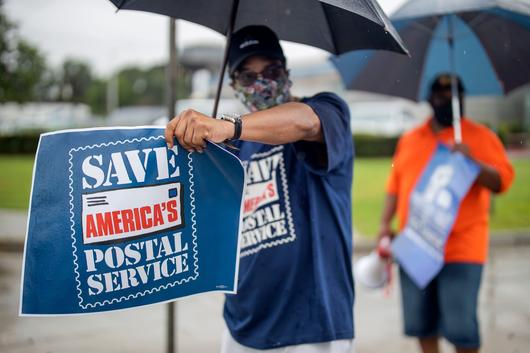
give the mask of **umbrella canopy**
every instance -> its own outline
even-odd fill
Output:
[[[189,1],[179,0],[109,0],[119,9],[125,9],[152,12],[201,24],[228,36],[216,94],[212,116],[216,117],[228,55],[228,50],[233,32],[248,25],[264,25],[275,31],[279,38],[313,46],[338,54],[357,49],[380,49],[393,51],[404,54],[408,53],[398,34],[375,0],[269,0],[265,1],[239,0],[195,0],[191,5]]]
[[[248,25],[265,25],[275,31],[279,38],[320,48],[334,54],[339,54],[358,49],[384,49],[406,54],[406,49],[394,28],[375,0],[269,0],[265,1],[235,0],[216,1],[206,0],[184,1],[172,0],[109,0],[119,9],[147,11],[189,21],[206,26],[224,35],[230,34],[232,13],[235,8],[235,21],[233,25],[233,32]]]
[[[350,89],[367,91],[406,98],[418,101],[427,99],[430,81],[441,72],[454,72],[462,78],[468,95],[502,95],[530,82],[530,0],[411,0],[401,8],[390,18],[412,54],[410,59],[382,52],[359,52],[347,54],[331,59],[339,71],[346,87]]]

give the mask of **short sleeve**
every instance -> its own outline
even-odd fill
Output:
[[[513,182],[515,175],[514,169],[508,158],[507,154],[499,138],[492,132],[488,130],[489,139],[488,137],[487,142],[479,152],[477,158],[480,161],[494,168],[499,173],[501,181],[500,193],[507,191]]]
[[[322,130],[324,138],[324,143],[303,141],[299,141],[293,144],[296,150],[298,158],[305,163],[309,170],[317,174],[324,175],[330,173],[338,168],[347,160],[353,158],[353,143],[350,125],[350,116],[347,104],[334,93],[321,93],[310,98],[301,101],[310,106],[320,120]]]

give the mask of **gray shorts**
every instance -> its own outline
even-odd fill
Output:
[[[441,335],[457,347],[473,349],[480,347],[480,341],[479,326],[477,318],[477,304],[483,266],[479,264],[463,263],[450,263],[444,265],[441,271],[425,289],[421,290],[416,286],[405,272],[400,267],[400,275],[405,335],[423,338],[432,337]]]

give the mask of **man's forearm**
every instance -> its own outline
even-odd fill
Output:
[[[380,226],[379,237],[387,235],[391,232],[391,223],[397,208],[397,195],[393,194],[386,194],[385,200],[383,209],[381,217]]]
[[[302,140],[309,141],[316,141],[323,142],[323,136],[320,121],[314,111],[308,105],[301,103],[293,102],[280,105],[276,107],[246,115],[243,119],[242,133],[240,139],[246,141],[258,142],[268,144],[282,144],[294,142]]]
[[[452,150],[460,152],[473,161],[478,164],[481,169],[477,178],[476,181],[477,184],[483,186],[496,193],[500,191],[501,187],[501,178],[499,172],[494,168],[486,164],[479,161],[472,156],[468,145],[461,143],[453,145]]]
[[[500,191],[501,187],[501,179],[500,175],[496,169],[490,166],[480,162],[477,162],[481,169],[476,181],[477,184],[483,186],[496,193]]]
[[[284,144],[303,140],[324,142],[320,121],[312,108],[305,104],[292,102],[280,105],[276,107],[246,115],[242,120],[242,127],[241,140],[257,142],[268,144]],[[234,124],[228,121],[215,119],[189,108],[181,113],[167,124],[165,132],[165,138],[169,149],[173,146],[175,137],[183,148],[191,152],[195,151],[202,152],[206,147],[206,140],[219,143],[234,136],[235,128]]]

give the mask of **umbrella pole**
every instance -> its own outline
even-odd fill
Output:
[[[168,79],[167,82],[167,109],[168,119],[170,120],[175,116],[176,110],[176,101],[177,93],[176,95],[177,81],[177,57],[176,34],[176,20],[173,18],[169,18],[169,58],[167,72]],[[173,353],[177,352],[177,324],[176,320],[177,314],[177,302],[171,302],[167,304],[167,322],[166,353]]]
[[[453,15],[448,15],[448,41],[450,61],[451,79],[452,103],[453,120],[454,136],[455,143],[459,144],[462,143],[461,120],[460,98],[458,90],[457,80],[456,65],[455,53],[454,44],[454,40]]]
[[[212,117],[216,118],[224,79],[224,75],[226,68],[228,60],[228,54],[235,23],[237,13],[239,4],[239,0],[234,0],[232,8],[228,30],[226,36],[227,37],[225,47],[224,55],[220,73],[214,104],[213,112]]]

